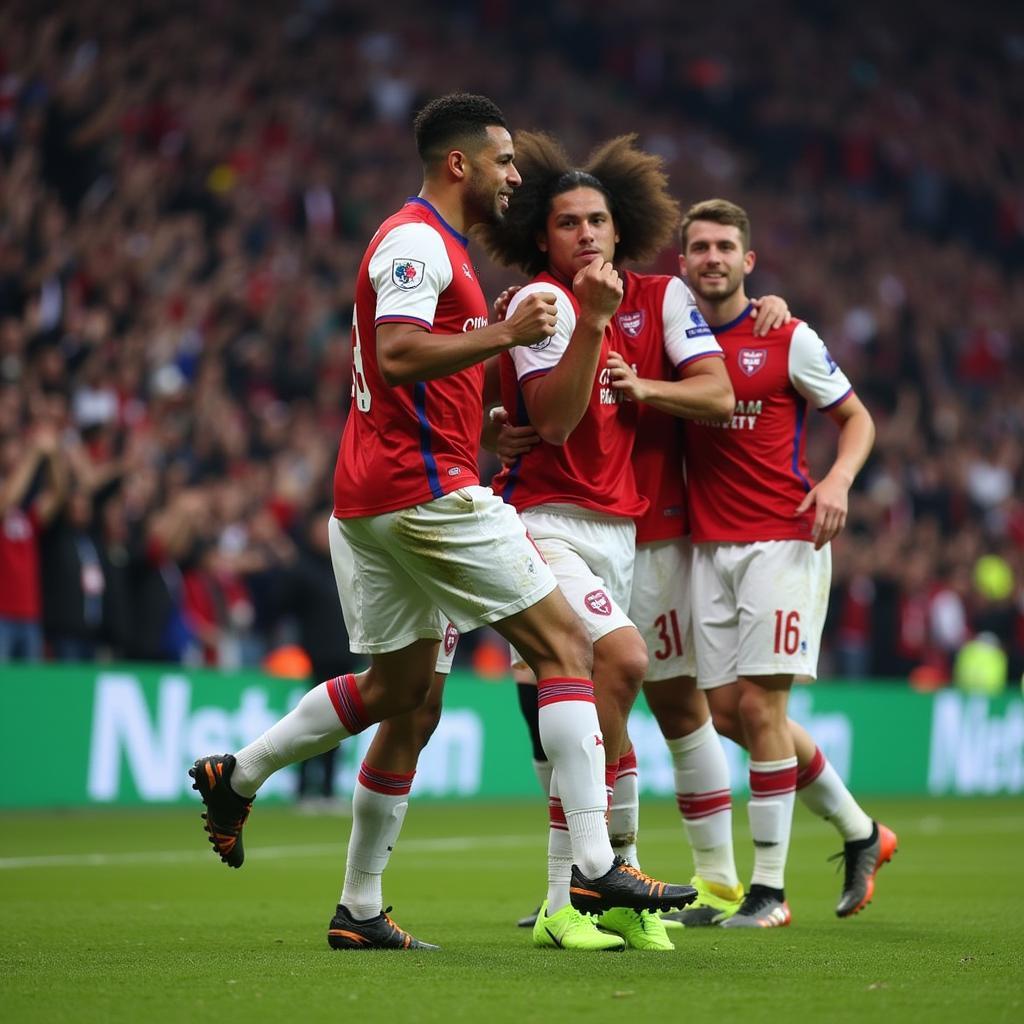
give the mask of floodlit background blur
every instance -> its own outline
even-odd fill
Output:
[[[1007,4],[934,2],[926,21],[893,3],[736,2],[708,7],[632,0],[627,24],[618,3],[570,0],[374,4],[349,0],[79,3],[7,0],[0,16],[0,659],[179,663],[227,668],[260,666],[275,651],[286,674],[334,675],[351,665],[325,546],[334,458],[350,400],[349,332],[356,266],[377,224],[420,186],[409,119],[425,100],[449,90],[483,91],[499,102],[512,126],[556,133],[579,160],[599,141],[630,130],[665,160],[681,203],[724,195],[750,210],[759,262],[750,291],[780,294],[821,333],[878,421],[878,447],[856,486],[847,533],[834,543],[835,578],[821,671],[829,679],[878,677],[941,686],[959,670],[993,692],[1024,669],[1024,66],[1024,16]],[[465,639],[462,664],[501,673],[491,642]],[[813,465],[828,464],[835,432],[823,417],[810,436]],[[513,279],[476,254],[490,295]],[[667,251],[654,269],[672,271],[675,254]]]

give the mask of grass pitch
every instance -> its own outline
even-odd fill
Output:
[[[544,891],[546,810],[543,804],[413,804],[385,882],[385,897],[402,927],[444,947],[439,954],[332,952],[324,936],[340,887],[349,822],[336,816],[306,817],[288,809],[257,806],[246,830],[247,864],[234,873],[208,853],[197,806],[189,810],[0,815],[0,1020],[7,1022],[319,1022],[556,1022],[641,1020],[676,1022],[769,1021],[1019,1022],[1024,1019],[1024,904],[1018,882],[1024,834],[1024,806],[1019,799],[969,801],[868,801],[869,809],[899,833],[900,853],[880,874],[874,905],[844,922],[833,915],[841,878],[824,859],[841,847],[832,829],[797,807],[787,881],[794,926],[755,934],[706,930],[674,933],[676,953],[575,954],[535,948],[513,922],[536,905]],[[641,857],[650,873],[675,881],[687,881],[691,869],[675,807],[650,799],[642,805]],[[737,853],[743,878],[749,874],[751,855],[744,811],[735,813]]]

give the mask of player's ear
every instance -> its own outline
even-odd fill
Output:
[[[686,258],[684,253],[680,253],[678,257],[678,262],[680,275],[685,277],[687,272],[687,265]]]
[[[744,253],[743,264],[744,274],[749,274],[753,270],[756,263],[756,253],[752,250],[748,250]]]
[[[467,176],[469,168],[469,161],[465,152],[460,150],[453,150],[448,153],[446,163],[447,169],[450,175],[454,180],[461,181]]]
[[[535,238],[538,249],[542,252],[547,253],[548,251],[548,243],[546,234],[539,231]]]

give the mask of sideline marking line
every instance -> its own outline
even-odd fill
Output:
[[[113,853],[91,853],[0,858],[0,870],[44,868],[125,866],[160,864],[185,864],[210,861],[211,851],[201,848],[186,850],[161,850]],[[543,834],[539,831],[528,835],[466,836],[407,839],[400,844],[402,849],[417,853],[447,853],[477,849],[533,847],[544,844]],[[938,815],[932,815],[900,823],[898,832],[902,836],[913,834],[928,836],[953,833],[966,834],[1024,832],[1024,819],[1001,817],[981,818],[952,827]],[[254,861],[337,856],[347,845],[341,840],[334,843],[327,843],[269,846],[253,850],[251,856]],[[807,836],[821,832],[822,825],[816,821],[794,825],[793,836]],[[683,838],[679,829],[648,829],[643,835],[655,839]]]

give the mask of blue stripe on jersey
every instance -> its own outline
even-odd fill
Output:
[[[427,418],[426,409],[427,383],[421,381],[414,385],[414,401],[420,428],[420,450],[424,463],[429,484],[434,498],[440,498],[445,495],[440,485],[436,463],[432,450],[432,429]]]
[[[727,332],[739,324],[750,315],[753,309],[753,304],[750,302],[741,314],[731,321],[719,326],[711,325],[712,332],[716,335]]]
[[[794,474],[802,483],[806,491],[811,491],[811,484],[799,469],[800,444],[806,420],[807,402],[801,395],[796,402],[796,419],[794,435],[792,460],[791,467]]]
[[[523,456],[519,455],[515,460],[509,470],[502,496],[503,500],[507,503],[511,503],[511,495],[518,481],[521,464]],[[529,425],[529,418],[522,391],[517,385],[517,408],[516,423],[520,426]]]
[[[460,243],[463,248],[468,248],[469,239],[447,223],[434,206],[428,201],[418,196],[407,198],[407,203],[417,204],[425,207],[431,211],[444,229],[445,229]]]
[[[853,394],[852,385],[846,392],[834,401],[819,409],[820,412],[827,412],[837,407]]]

